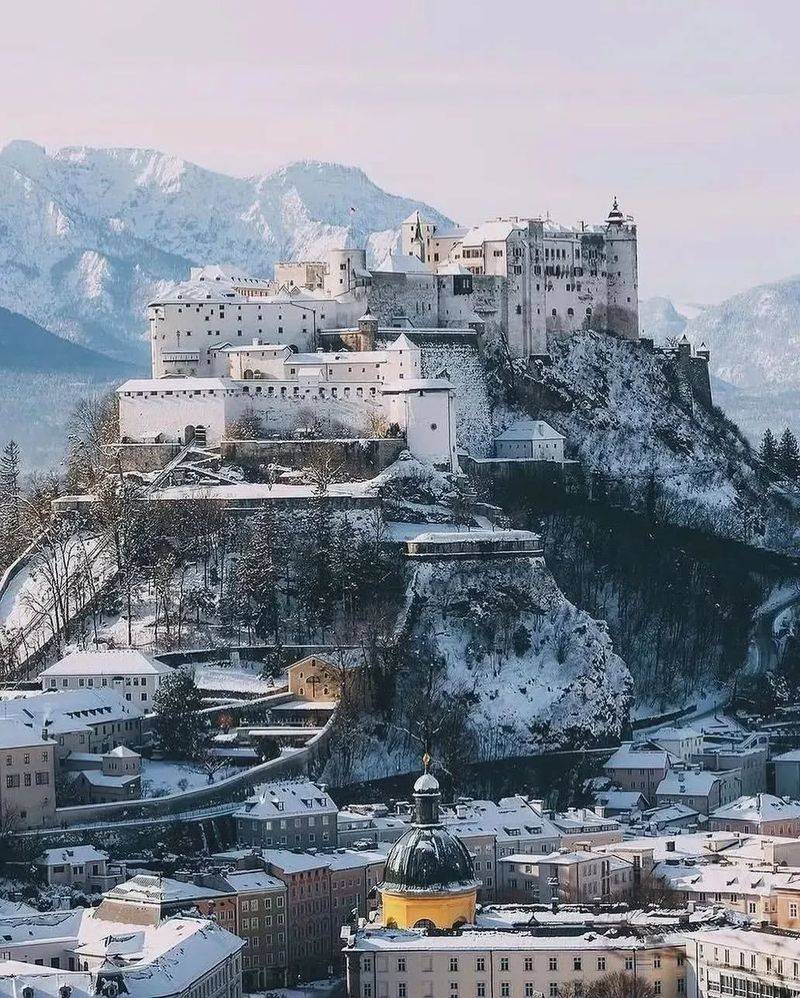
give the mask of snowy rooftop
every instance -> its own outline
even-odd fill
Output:
[[[275,891],[282,892],[286,890],[285,884],[281,881],[260,870],[228,872],[224,874],[224,878],[238,894],[256,891]]]
[[[41,729],[35,731],[16,718],[4,716],[0,718],[0,749],[10,749],[35,746],[46,744],[41,735]],[[7,713],[4,705],[3,712]]]
[[[137,774],[107,775],[97,770],[84,770],[80,772],[83,777],[91,786],[103,789],[121,789],[134,782],[138,781],[141,777]]]
[[[604,769],[668,769],[671,761],[678,761],[666,751],[648,742],[624,742],[607,761],[604,765]]]
[[[640,792],[636,791],[618,791],[611,790],[600,792],[595,794],[595,799],[597,803],[613,809],[625,810],[638,807],[644,799],[644,795]]]
[[[264,819],[312,814],[327,814],[337,811],[336,805],[325,791],[310,781],[298,780],[269,784],[260,788],[254,796],[248,799],[242,809],[236,812],[235,817],[246,817],[250,819]]]
[[[121,384],[116,390],[118,395],[125,392],[148,392],[157,391],[177,392],[181,393],[199,391],[222,391],[236,388],[239,383],[227,378],[175,377],[167,377],[163,378],[131,379]]]
[[[486,222],[472,228],[463,236],[462,245],[466,247],[480,247],[486,242],[505,241],[514,230],[522,227],[516,219],[512,220],[500,219]]]
[[[388,254],[381,263],[374,271],[378,272],[404,274],[410,274],[431,275],[432,273],[425,263],[414,256],[394,252]]]
[[[54,733],[81,730],[90,725],[118,720],[128,720],[142,717],[142,712],[136,704],[126,701],[120,693],[107,687],[75,690],[65,689],[40,693],[4,703],[0,707],[0,719],[13,718],[27,725],[32,725],[39,735],[44,727],[52,737]]]
[[[555,440],[565,440],[566,438],[546,422],[541,420],[523,420],[509,426],[494,439],[503,441],[540,439]]]
[[[785,800],[766,793],[749,796],[741,796],[736,800],[713,811],[710,817],[720,821],[727,819],[758,822],[800,818],[800,801]]]
[[[668,772],[664,778],[659,784],[656,790],[656,795],[672,795],[707,796],[720,781],[724,773],[706,771],[682,770],[673,770]]]
[[[83,845],[66,848],[57,848],[45,850],[38,861],[39,864],[50,866],[54,865],[81,864],[108,860],[108,854],[90,845]]]
[[[800,762],[800,749],[794,749],[773,757],[773,762]]]
[[[530,531],[512,529],[473,529],[475,530],[447,531],[431,531],[418,534],[412,539],[419,542],[434,543],[459,543],[467,541],[480,542],[493,541],[498,542],[515,540],[519,541],[540,542],[540,536]]]
[[[123,649],[121,650],[83,650],[70,653],[53,665],[42,671],[40,675],[46,678],[61,676],[84,675],[164,675],[174,672],[172,668],[135,649]]]

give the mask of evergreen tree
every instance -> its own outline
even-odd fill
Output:
[[[795,436],[787,426],[781,437],[777,452],[777,467],[786,477],[795,480],[800,476],[800,447]]]
[[[0,504],[2,504],[2,525],[4,534],[13,542],[17,537],[20,526],[20,503],[19,499],[20,485],[20,456],[19,447],[12,438],[0,454]]]
[[[767,428],[764,433],[760,449],[760,455],[761,459],[766,466],[771,468],[775,467],[777,458],[777,441],[771,429]]]

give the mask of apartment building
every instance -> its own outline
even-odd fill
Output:
[[[337,807],[325,790],[308,780],[293,780],[267,784],[256,791],[234,815],[237,838],[240,843],[267,848],[292,848],[296,849],[329,848],[338,845]]]
[[[3,717],[0,721],[0,809],[4,822],[12,827],[23,828],[34,828],[52,824],[55,818],[56,795],[55,790],[55,743],[42,735],[42,726],[30,727],[12,717]]]
[[[623,742],[607,761],[604,766],[604,771],[618,788],[629,791],[640,791],[653,804],[658,786],[672,767],[679,762],[679,757],[664,749],[651,740],[641,742]]]
[[[596,901],[606,902],[630,897],[635,889],[634,865],[632,860],[616,856],[609,852],[602,852],[585,849],[563,849],[543,857],[522,854],[504,858],[500,863],[514,872],[505,878],[506,888],[504,895],[506,901],[519,900],[527,903],[556,901],[562,903],[584,904]]]
[[[800,836],[800,802],[764,793],[749,796],[742,796],[731,802],[714,810],[709,816],[709,826],[710,830],[737,831],[748,833],[794,837]]]

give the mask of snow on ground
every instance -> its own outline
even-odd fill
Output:
[[[165,760],[154,760],[142,759],[142,796],[161,796],[209,786],[208,775],[192,764]],[[214,784],[240,770],[227,767],[214,773]],[[185,780],[186,786],[182,785]]]
[[[264,678],[261,674],[263,667],[262,663],[253,662],[251,663],[241,663],[236,667],[223,663],[205,664],[196,666],[194,672],[196,685],[202,690],[218,691],[220,690],[241,693],[266,694],[271,693],[275,687],[275,681],[272,677]]]

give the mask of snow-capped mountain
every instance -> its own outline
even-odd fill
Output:
[[[739,388],[754,389],[769,386],[779,390],[800,388],[800,276],[758,286],[727,299],[718,305],[692,310],[663,298],[645,300],[640,303],[640,324],[645,334],[659,341],[684,332],[695,345],[705,342],[711,350],[711,370],[715,376]]]
[[[430,206],[380,190],[360,169],[330,163],[298,162],[261,177],[239,178],[217,173],[154,150],[74,147],[51,151],[29,142],[14,141],[0,151],[0,305],[27,316],[49,330],[103,352],[126,359],[144,356],[145,303],[167,284],[185,277],[191,264],[227,263],[254,275],[271,277],[274,263],[285,258],[319,258],[330,247],[367,244],[372,258],[381,258],[396,243],[399,223],[417,207],[440,222],[449,221]]]
[[[705,342],[711,350],[711,370],[715,398],[755,443],[767,426],[777,430],[788,425],[800,433],[800,281],[800,276],[755,287],[732,297],[715,306],[685,306],[660,297],[640,302],[640,329],[658,342],[686,334],[695,347]]]

